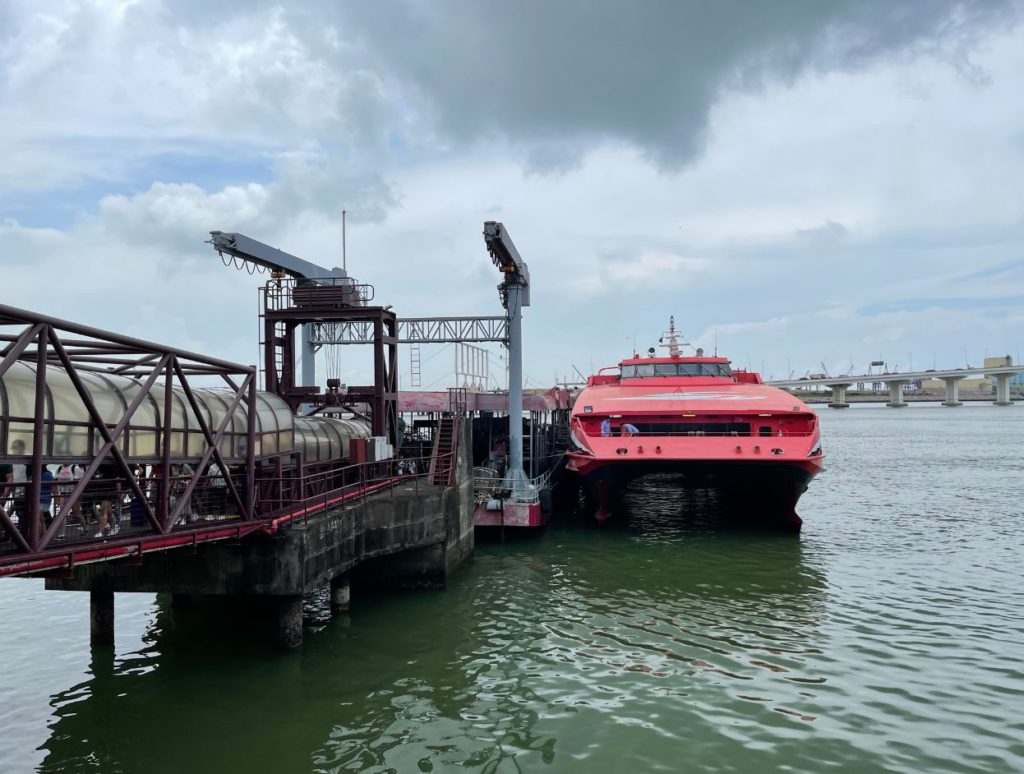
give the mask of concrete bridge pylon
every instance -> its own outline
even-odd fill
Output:
[[[994,404],[998,406],[1012,406],[1013,402],[1010,397],[1010,390],[1009,390],[1011,374],[1005,373],[990,375],[996,382],[996,396]]]
[[[835,383],[828,385],[832,392],[832,399],[828,405],[832,408],[848,408],[849,404],[847,401],[847,391],[850,385],[846,383]]]
[[[942,377],[945,384],[946,397],[942,405],[948,407],[957,407],[963,405],[959,398],[959,383],[963,377],[957,376],[951,377]]]
[[[889,402],[885,405],[895,408],[905,407],[909,404],[904,400],[904,389],[908,382],[904,380],[889,381],[889,393],[890,397]]]

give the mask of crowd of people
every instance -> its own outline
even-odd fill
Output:
[[[100,464],[84,490],[71,506],[60,537],[71,536],[68,526],[79,529],[75,536],[105,537],[115,535],[125,526],[143,526],[147,524],[146,509],[122,468],[110,457]],[[175,525],[187,524],[199,519],[222,518],[230,513],[227,479],[215,461],[207,467],[205,474],[189,492],[189,484],[195,472],[189,463],[172,464],[167,484],[168,512],[176,515]],[[41,536],[65,506],[86,471],[82,465],[68,461],[44,464],[40,478],[38,530]],[[0,464],[0,504],[13,524],[21,525],[29,517],[32,486],[31,466],[23,462]],[[164,480],[162,467],[137,464],[130,467],[139,490],[155,512],[164,492]],[[25,442],[15,438],[10,447],[12,458],[25,457]],[[0,524],[0,540],[4,539],[3,528]]]

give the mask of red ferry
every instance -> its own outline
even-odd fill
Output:
[[[803,402],[783,390],[763,384],[758,373],[732,369],[728,358],[706,355],[698,348],[694,356],[682,355],[683,343],[672,322],[662,341],[669,350],[668,357],[635,355],[590,377],[575,402],[570,421],[571,446],[567,468],[577,471],[598,503],[597,518],[602,521],[610,517],[616,495],[633,478],[652,473],[673,473],[684,488],[716,490],[723,511],[748,521],[778,524],[799,530],[801,522],[794,507],[812,478],[823,468],[823,456],[817,417]]]

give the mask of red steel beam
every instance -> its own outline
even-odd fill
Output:
[[[133,348],[141,352],[158,352],[170,354],[180,358],[222,369],[231,373],[248,373],[253,369],[238,364],[173,347],[169,347],[145,340],[139,339],[45,315],[6,305],[0,303],[0,324],[7,320],[18,322],[24,321],[37,324],[50,325],[63,331]]]

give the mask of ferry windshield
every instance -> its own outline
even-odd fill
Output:
[[[731,377],[731,369],[729,365],[718,363],[657,363],[651,364],[624,365],[620,367],[620,378],[651,377],[674,377],[678,376],[691,377]]]

